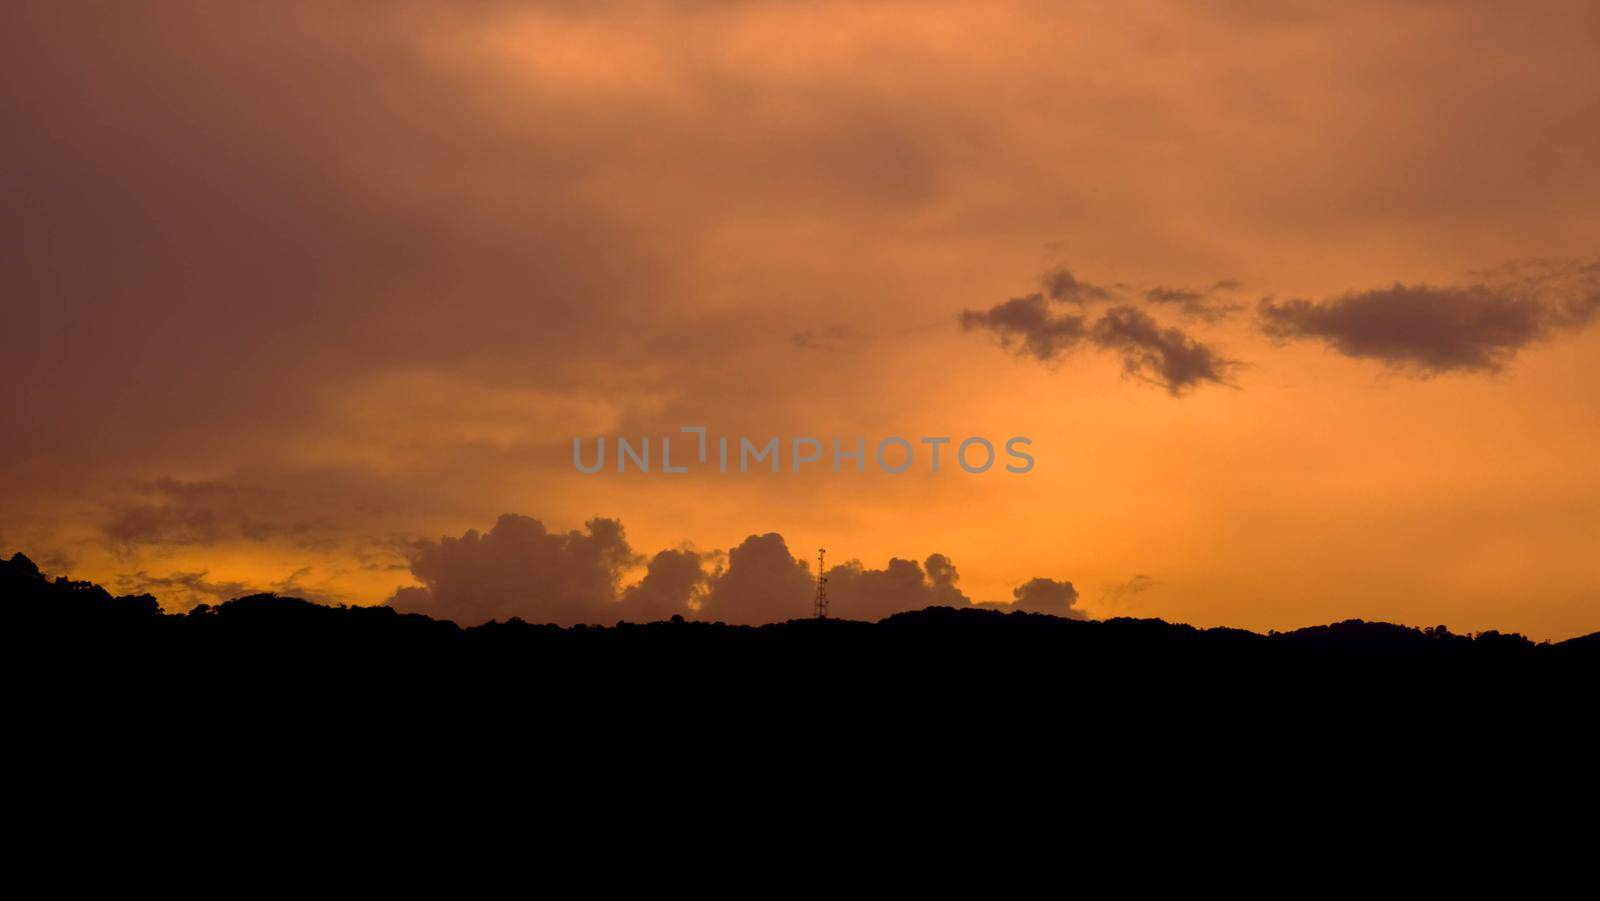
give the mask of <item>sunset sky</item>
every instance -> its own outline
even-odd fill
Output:
[[[925,603],[1001,603],[1088,617],[1128,615],[1263,630],[1358,618],[1564,638],[1600,628],[1600,3],[1572,2],[1122,2],[186,3],[6,3],[0,14],[0,374],[0,553],[26,552],[46,571],[156,595],[170,611],[261,590],[452,617],[608,622],[677,612],[749,623],[809,615],[816,548],[830,553],[837,616],[875,617]],[[782,472],[578,473],[572,438],[673,436],[673,456],[694,446],[685,424],[735,438],[819,438],[825,462]],[[876,472],[870,447],[886,436],[950,436],[941,471]],[[947,454],[972,435],[1002,450],[990,472],[963,473]],[[868,471],[831,471],[833,438],[868,441]],[[1030,437],[1033,471],[1005,473],[1004,440]]]

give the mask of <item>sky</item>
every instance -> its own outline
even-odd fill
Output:
[[[49,572],[155,594],[170,611],[257,591],[421,611],[462,621],[612,622],[673,614],[755,623],[811,614],[816,548],[826,547],[834,615],[870,618],[937,602],[1279,630],[1354,617],[1561,638],[1600,630],[1600,120],[1600,6],[1577,2],[1119,2],[186,4],[10,3],[0,13],[0,293],[7,403],[0,405],[0,553],[25,552]],[[674,463],[694,445],[683,425],[782,446],[782,472],[616,472],[614,440],[673,437]],[[947,456],[969,436],[995,444],[997,465],[968,474]],[[882,472],[870,448],[894,435],[916,446],[909,470]],[[833,438],[869,441],[865,472],[830,467]],[[574,437],[590,455],[604,435],[613,465],[589,475],[573,466]],[[792,472],[789,441],[812,436],[831,453]],[[1028,437],[1031,471],[1006,472],[1005,441]],[[951,437],[938,473],[919,437]]]

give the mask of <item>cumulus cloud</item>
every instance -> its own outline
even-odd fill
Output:
[[[1504,369],[1522,349],[1562,332],[1580,329],[1591,323],[1600,309],[1600,265],[1544,266],[1495,274],[1481,282],[1459,286],[1402,285],[1346,294],[1317,302],[1305,299],[1261,300],[1258,313],[1260,328],[1278,341],[1315,340],[1341,355],[1379,361],[1388,367],[1420,378],[1453,372],[1495,372]]]
[[[1088,615],[1074,606],[1080,596],[1072,582],[1036,576],[1013,590],[1013,599],[1010,603],[994,601],[980,602],[976,606],[1005,611],[1022,611],[1047,614],[1076,619],[1086,619]]]
[[[713,555],[700,553],[690,549],[671,549],[658,552],[649,561],[646,573],[640,582],[628,587],[622,594],[620,613],[623,619],[638,621],[655,621],[667,619],[674,615],[685,615],[699,607],[707,589],[710,575],[704,563]]]
[[[829,569],[827,573],[831,614],[844,618],[874,620],[900,612],[934,606],[968,606],[971,600],[955,586],[959,576],[955,567],[945,555],[935,553],[921,565],[913,560],[892,557],[884,569],[868,569],[859,561],[852,561]]]
[[[463,535],[415,543],[410,558],[412,574],[423,586],[397,588],[389,602],[396,608],[470,624],[518,617],[531,622],[564,624],[657,621],[676,615],[702,620],[754,625],[808,617],[814,609],[815,575],[805,560],[794,557],[781,533],[752,534],[726,553],[682,548],[663,550],[648,558],[642,578],[618,590],[627,575],[646,560],[630,549],[620,522],[599,517],[586,523],[585,531],[551,532],[531,517],[506,514],[486,533],[470,529]],[[933,553],[922,562],[894,557],[880,570],[853,560],[827,569],[831,614],[839,618],[875,620],[900,612],[934,606],[968,607],[973,603],[958,587],[959,571],[945,554]],[[1075,617],[1072,583],[1036,578],[1014,592],[1019,608]],[[225,594],[232,588],[222,587],[209,593]]]
[[[538,519],[505,513],[486,534],[471,528],[459,538],[449,537],[417,542],[410,557],[411,572],[423,585],[398,589],[390,602],[399,609],[470,623],[517,617],[536,622],[575,623],[613,622],[617,619],[619,582],[625,570],[639,562],[627,541],[620,521],[598,517],[587,522],[584,531],[550,532]]]
[[[814,597],[814,578],[805,562],[792,556],[782,535],[774,532],[761,535],[752,535],[728,552],[726,567],[714,573],[703,604],[697,613],[704,620],[754,624],[787,620],[809,615]]]
[[[1032,579],[1013,590],[1013,608],[1074,618],[1085,618],[1085,613],[1073,608],[1079,596],[1072,582],[1040,577]]]

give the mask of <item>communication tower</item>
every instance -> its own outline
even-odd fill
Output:
[[[824,620],[828,615],[828,602],[826,590],[827,579],[824,574],[825,570],[824,566],[825,548],[819,548],[818,557],[818,567],[816,577],[815,618]]]

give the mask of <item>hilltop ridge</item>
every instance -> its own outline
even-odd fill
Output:
[[[260,641],[296,646],[374,650],[425,647],[442,653],[467,648],[499,654],[567,649],[598,653],[621,648],[688,646],[726,650],[745,645],[770,649],[818,643],[858,649],[877,644],[900,652],[916,646],[991,645],[998,643],[1067,655],[1132,654],[1283,661],[1294,657],[1455,660],[1539,660],[1600,655],[1600,632],[1564,641],[1536,643],[1519,634],[1490,631],[1464,636],[1441,626],[1424,628],[1355,619],[1283,632],[1260,633],[1229,627],[1200,628],[1153,619],[1078,620],[1033,612],[970,608],[933,607],[896,614],[877,621],[799,619],[759,626],[692,621],[676,616],[661,622],[561,627],[509,619],[470,627],[416,613],[401,613],[387,606],[334,606],[273,594],[255,594],[179,613],[165,613],[151,594],[116,596],[96,584],[63,578],[47,579],[26,555],[0,561],[0,597],[5,617],[34,631],[40,639],[112,635],[122,641],[247,644]]]

